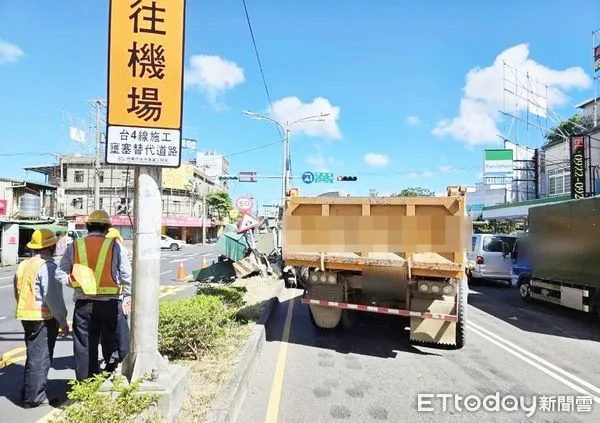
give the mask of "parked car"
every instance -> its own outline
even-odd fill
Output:
[[[518,236],[499,234],[474,234],[472,237],[471,251],[467,253],[467,275],[470,280],[485,279],[501,280],[510,282],[512,277],[512,261],[511,254]]]
[[[166,235],[161,235],[161,241],[160,243],[161,249],[169,249],[172,251],[177,251],[184,247],[185,246],[185,242],[178,240],[175,239]]]

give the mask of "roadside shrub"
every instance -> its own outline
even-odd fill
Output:
[[[161,422],[160,413],[152,408],[157,406],[159,395],[135,392],[144,378],[138,379],[127,386],[125,376],[119,376],[115,378],[109,392],[100,392],[100,387],[109,376],[109,373],[103,373],[81,382],[74,380],[70,381],[71,389],[67,396],[72,403],[61,410],[57,416],[50,419],[49,423],[129,423],[133,421],[154,422]]]
[[[214,296],[220,299],[226,307],[237,309],[241,308],[244,304],[243,297],[247,291],[246,287],[232,287],[208,285],[203,286],[200,284],[197,289],[197,294],[200,295]]]
[[[199,359],[205,351],[210,350],[216,346],[219,339],[225,335],[232,322],[232,310],[224,305],[222,300],[215,296],[203,295],[198,295],[190,298],[181,298],[164,301],[160,303],[159,312],[159,326],[158,341],[160,354],[166,355],[171,359]]]

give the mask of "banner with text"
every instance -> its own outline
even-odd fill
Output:
[[[513,150],[509,149],[490,149],[484,151],[484,176],[487,184],[487,178],[501,178],[504,183],[509,183],[513,175]]]
[[[571,198],[576,199],[585,198],[586,194],[585,162],[585,140],[584,136],[572,136],[570,140],[571,185]]]

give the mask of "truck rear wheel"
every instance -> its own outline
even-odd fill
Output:
[[[468,305],[468,280],[464,277],[460,282],[458,288],[457,302],[456,306],[457,310],[456,335],[456,339],[455,341],[457,349],[463,348],[466,343],[466,313]]]

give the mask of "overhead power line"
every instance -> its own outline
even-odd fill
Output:
[[[230,157],[255,151],[261,149],[275,145],[280,145],[282,141],[275,141],[277,142],[272,142],[258,146],[236,152],[229,154],[223,156],[225,157]]]
[[[264,89],[266,94],[272,116],[275,118],[274,110],[272,101],[270,93],[262,64],[255,37],[246,2],[245,0],[242,0],[243,5],[248,26],[255,54],[258,64]],[[281,129],[276,125],[279,134],[283,139],[283,134]]]

